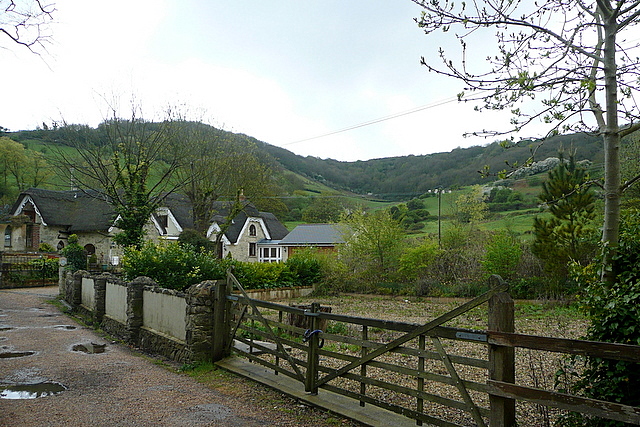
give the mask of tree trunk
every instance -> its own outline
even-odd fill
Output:
[[[604,147],[604,189],[605,193],[604,208],[604,219],[602,235],[602,241],[606,245],[604,254],[602,279],[611,286],[615,281],[615,276],[611,268],[611,251],[615,249],[618,243],[619,231],[621,190],[620,161],[620,132],[617,113],[618,102],[617,89],[617,68],[615,55],[616,49],[616,41],[617,23],[614,16],[606,16],[604,24],[605,39],[604,52],[605,93],[606,99],[606,125],[603,133]]]

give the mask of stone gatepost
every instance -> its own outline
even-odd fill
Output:
[[[143,325],[143,294],[145,286],[156,286],[156,284],[150,277],[142,276],[135,279],[127,285],[127,307],[126,311],[127,317],[127,322],[125,327],[126,333],[125,339],[130,344],[135,346],[139,345],[140,330]]]
[[[84,277],[90,277],[90,275],[87,271],[83,270],[79,270],[73,273],[73,279],[72,279],[70,292],[67,292],[65,296],[68,303],[75,309],[81,306],[82,302],[82,281]]]
[[[94,279],[94,298],[93,317],[94,323],[98,325],[101,324],[105,314],[106,304],[106,288],[107,280],[114,277],[114,276],[109,273],[103,273]]]
[[[215,294],[217,286],[221,281],[205,281],[187,288],[185,297],[186,301],[186,345],[190,361],[213,361],[214,333],[214,306]]]

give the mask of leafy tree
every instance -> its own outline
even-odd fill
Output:
[[[566,162],[561,152],[560,158],[561,162],[555,169],[549,172],[548,180],[543,183],[539,198],[547,207],[553,218],[548,219],[540,217],[534,218],[534,229],[535,239],[532,246],[533,253],[545,262],[546,270],[562,283],[567,276],[567,267],[570,261],[574,261],[584,265],[591,261],[595,248],[592,238],[596,232],[590,225],[595,216],[595,197],[589,186],[590,179],[585,168],[578,166],[572,153]]]
[[[357,276],[371,284],[387,282],[395,280],[403,242],[401,237],[403,233],[402,227],[391,215],[387,210],[378,210],[373,212],[356,211],[344,217],[341,222],[345,228],[345,244],[341,246],[339,252],[342,259]]]
[[[424,201],[418,198],[411,199],[413,200],[408,201],[406,205],[408,210],[412,211],[413,210],[420,210],[425,209]]]
[[[199,252],[214,252],[215,248],[215,244],[211,241],[206,238],[199,232],[193,229],[184,229],[180,234],[178,240],[178,244],[182,246],[189,246],[193,248]]]
[[[313,197],[310,205],[303,210],[302,215],[302,220],[309,223],[334,223],[338,221],[348,205],[342,197],[332,193],[324,193],[317,197]]]
[[[6,189],[14,186],[18,191],[22,191],[29,187],[38,187],[47,181],[51,176],[51,172],[46,161],[41,153],[25,149],[22,144],[7,137],[0,137],[0,170],[2,174],[3,185]],[[11,177],[12,183],[8,182]]]
[[[425,239],[417,245],[407,247],[400,258],[400,266],[399,271],[409,278],[416,278],[433,274],[432,268],[437,258],[443,252],[438,246],[438,242],[430,239]]]
[[[455,2],[451,0],[435,1],[412,0],[424,9],[417,23],[427,34],[459,27],[461,31],[455,35],[461,43],[462,55],[454,61],[443,48],[438,51],[443,66],[438,66],[423,57],[422,62],[431,71],[460,80],[468,87],[468,93],[458,93],[458,99],[479,102],[478,110],[509,109],[512,114],[511,127],[504,132],[520,131],[527,124],[540,120],[552,126],[550,133],[592,130],[601,135],[604,149],[604,186],[605,200],[602,239],[610,249],[618,244],[621,194],[640,177],[637,175],[621,183],[619,150],[621,138],[640,129],[636,99],[639,63],[633,55],[638,43],[620,43],[633,38],[630,33],[640,20],[640,2],[627,0],[599,0],[588,2],[579,1],[549,0],[537,3],[514,1]],[[495,29],[496,48],[476,70],[467,60],[467,49],[472,49],[474,40],[486,41],[479,36],[485,29]],[[603,276],[610,284],[615,281],[610,268],[603,268]],[[611,263],[610,254],[603,261],[606,266]],[[482,132],[487,136],[502,132]],[[594,119],[589,121],[586,113]]]
[[[476,224],[484,219],[488,211],[488,207],[485,201],[485,196],[480,185],[472,186],[472,191],[461,194],[455,201],[455,215],[457,220],[461,223],[467,223]]]
[[[73,155],[62,149],[57,149],[55,153],[58,174],[84,191],[93,190],[90,194],[105,198],[113,207],[118,216],[116,227],[122,230],[114,238],[119,245],[126,247],[132,246],[139,247],[143,241],[145,225],[167,195],[176,189],[177,184],[171,180],[177,169],[183,165],[185,156],[179,137],[184,121],[175,120],[170,113],[165,120],[159,123],[148,122],[139,117],[138,111],[134,108],[130,119],[121,119],[114,109],[112,118],[99,125],[98,135],[86,126],[65,126],[66,140],[75,149]]]
[[[522,255],[522,250],[518,241],[514,236],[506,231],[502,231],[493,235],[487,244],[485,255],[482,265],[487,274],[497,274],[507,281],[514,279],[517,275],[517,268]]]

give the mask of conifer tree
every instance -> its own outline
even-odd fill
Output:
[[[586,169],[578,164],[573,153],[565,160],[562,151],[559,156],[561,161],[559,165],[548,174],[548,180],[542,184],[542,192],[538,197],[547,207],[552,216],[548,219],[540,217],[534,218],[534,230],[535,238],[532,248],[533,253],[545,263],[546,270],[561,281],[567,277],[567,266],[570,261],[581,263],[590,261],[596,244],[593,240],[595,230],[591,227],[591,223],[595,216],[595,197],[589,186],[590,179]]]

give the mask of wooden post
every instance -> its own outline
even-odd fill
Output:
[[[218,280],[216,284],[213,303],[213,331],[212,356],[213,362],[218,361],[228,356],[227,352],[230,331],[229,318],[227,296],[230,290],[226,281],[222,280]]]
[[[508,293],[503,292],[497,294],[490,298],[489,303],[489,312],[488,327],[489,331],[506,332],[514,332],[514,302]],[[510,383],[515,383],[515,349],[512,347],[506,347],[495,345],[489,345],[489,379]],[[515,399],[501,397],[490,394],[490,423],[491,427],[509,427],[516,426]]]
[[[362,334],[362,340],[367,341],[369,337],[368,334],[368,325],[363,325]],[[366,393],[366,383],[362,382],[360,385],[360,393],[363,397]],[[367,365],[363,364],[361,367],[360,373],[362,377],[366,377]],[[367,355],[368,349],[363,345],[361,349],[361,354],[363,358]],[[365,406],[365,402],[361,400],[359,403],[360,406],[363,407]]]
[[[317,395],[318,389],[316,385],[318,377],[318,370],[319,356],[318,352],[319,344],[319,338],[318,333],[312,333],[312,334],[309,340],[307,367],[305,383],[305,391],[313,395]],[[320,310],[320,304],[316,302],[311,304],[311,323],[309,332],[316,331],[319,323],[319,320],[317,314]]]

